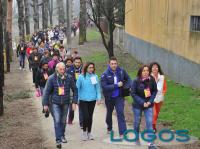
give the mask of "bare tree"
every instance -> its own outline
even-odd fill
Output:
[[[42,7],[42,25],[43,29],[47,29],[48,27],[48,14],[49,0],[44,0],[38,5]]]
[[[67,31],[66,29],[67,42],[68,48],[71,48],[71,26],[72,12],[72,0],[66,0],[66,17]]]
[[[13,0],[7,0],[7,16],[6,27],[7,25],[6,30],[6,36],[5,34],[6,38],[6,56],[7,70],[6,68],[7,72],[10,72],[10,60],[12,48],[12,14],[13,10],[12,8]]]
[[[58,23],[60,24],[64,24],[65,19],[64,18],[64,5],[63,0],[59,0],[57,1],[58,7]]]
[[[49,3],[49,13],[50,21],[50,25],[53,26],[53,0],[50,0]]]
[[[3,38],[4,36],[3,41],[3,47],[5,50],[6,46],[6,25],[7,11],[7,0],[2,0],[2,12],[3,26]]]
[[[25,12],[25,21],[26,31],[26,35],[29,35],[30,33],[30,19],[29,21],[30,13],[30,1],[28,0],[24,0]]]
[[[19,31],[19,35],[22,40],[25,40],[25,35],[24,20],[24,5],[23,0],[17,0],[18,8],[18,23]]]
[[[80,0],[80,17],[79,21],[80,19],[79,32],[80,30],[79,35],[79,45],[85,44],[83,43],[87,41],[86,36],[86,31],[87,25],[86,27],[87,23],[87,13],[86,4],[86,0]]]
[[[92,20],[98,29],[101,35],[103,43],[108,53],[109,57],[110,57],[114,56],[113,43],[113,34],[115,27],[115,23],[118,23],[120,19],[121,16],[125,16],[124,15],[118,16],[117,13],[120,10],[119,7],[124,7],[124,5],[119,5],[119,2],[120,4],[122,0],[87,0],[88,8],[91,13],[88,13],[88,17]],[[106,21],[108,28],[108,35],[105,34],[103,28],[101,24],[102,20],[103,17]],[[123,3],[125,3],[125,0],[123,0]]]
[[[31,5],[33,8],[33,14],[34,28],[34,32],[37,32],[39,29],[39,9],[38,0],[32,0],[33,4]]]
[[[0,116],[2,116],[4,112],[3,101],[3,94],[4,78],[4,62],[3,47],[3,21],[2,17],[3,19],[2,13],[3,15],[2,4],[1,0],[0,1],[0,81],[1,79],[0,84]]]

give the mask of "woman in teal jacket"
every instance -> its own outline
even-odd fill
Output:
[[[95,73],[95,67],[94,63],[89,62],[84,66],[83,73],[78,78],[76,85],[78,89],[78,93],[79,107],[80,107],[82,112],[83,112],[83,132],[82,139],[83,141],[92,140],[94,139],[91,133],[93,114],[96,103],[97,101],[97,104],[100,104],[101,97],[100,86],[99,82],[98,77]]]

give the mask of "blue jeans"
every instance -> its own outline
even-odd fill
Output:
[[[66,121],[68,110],[69,104],[60,105],[52,103],[51,108],[52,114],[54,121],[55,134],[56,138],[56,142],[61,142],[61,137],[64,137],[65,135]]]
[[[139,134],[140,129],[140,125],[141,121],[142,113],[144,110],[144,114],[146,123],[146,129],[149,130],[153,130],[152,124],[153,120],[153,108],[148,108],[144,109],[134,108],[133,106],[134,120],[134,130]]]
[[[44,87],[39,86],[41,87],[39,87],[41,92],[42,97],[41,98],[43,97],[44,93]],[[43,100],[42,102],[42,107],[43,105]]]
[[[105,99],[105,102],[107,111],[106,118],[107,128],[110,132],[112,129],[112,115],[114,108],[115,107],[117,115],[118,124],[119,134],[121,135],[125,134],[124,133],[127,129],[124,113],[124,99],[121,97],[116,97],[118,98],[110,99]]]
[[[20,67],[25,68],[25,54],[21,54],[19,55]]]

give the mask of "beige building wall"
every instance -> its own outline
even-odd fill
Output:
[[[146,41],[159,47],[168,50],[193,62],[200,64],[200,32],[190,32],[190,15],[196,15],[200,16],[200,0],[126,0],[126,16],[125,29],[126,33],[142,40]]]

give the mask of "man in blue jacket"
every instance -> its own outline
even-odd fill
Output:
[[[75,104],[77,103],[78,97],[77,89],[73,78],[71,75],[65,73],[65,64],[61,62],[56,65],[56,71],[54,74],[50,76],[45,87],[45,89],[43,99],[44,111],[48,113],[50,104],[51,102],[51,111],[54,121],[55,132],[56,138],[57,148],[61,148],[62,146],[61,142],[62,143],[67,143],[67,141],[65,138],[66,119],[70,102],[70,88],[73,92],[73,107],[75,110]]]
[[[102,74],[101,79],[101,84],[103,92],[105,99],[105,101],[107,112],[106,116],[107,130],[109,134],[111,130],[112,132],[112,114],[115,106],[115,108],[117,113],[117,118],[118,122],[119,134],[121,138],[127,129],[125,120],[124,111],[124,98],[122,94],[123,90],[123,87],[126,85],[129,89],[131,86],[131,80],[129,76],[126,71],[119,67],[118,66],[117,60],[115,57],[111,57],[109,61],[109,65],[106,71]]]
[[[76,82],[79,76],[82,72],[82,58],[78,56],[74,58],[74,64],[68,69],[67,73],[69,74],[74,78],[75,82]],[[74,110],[73,110],[71,105],[70,104],[69,113],[68,120],[68,124],[72,124],[73,123],[74,115]],[[82,113],[79,107],[79,123],[82,130],[83,126],[83,118]]]

